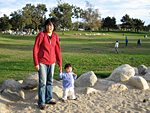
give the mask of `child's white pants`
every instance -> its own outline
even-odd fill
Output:
[[[63,98],[61,99],[66,100],[67,100],[68,92],[70,94],[69,97],[71,99],[75,99],[74,88],[74,87],[65,88],[64,86],[63,91]]]

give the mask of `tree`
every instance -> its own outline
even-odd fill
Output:
[[[135,33],[136,31],[139,32],[139,30],[143,28],[144,24],[145,23],[141,21],[143,20],[137,19],[133,19],[134,26],[135,28]]]
[[[98,9],[94,9],[92,5],[87,1],[86,0],[87,9],[83,11],[83,13],[82,17],[86,24],[88,24],[88,26],[90,27],[90,31],[91,33],[93,28],[94,29],[98,30],[101,26],[101,19]]]
[[[35,6],[31,6],[31,4],[26,4],[26,6],[21,9],[23,9],[22,12],[23,16],[27,19],[25,20],[26,28],[35,28],[35,26],[33,26],[32,18],[32,14],[34,10]]]
[[[22,31],[25,26],[25,18],[22,14],[22,10],[17,10],[19,11],[13,11],[15,12],[10,14],[11,17],[10,22],[12,26],[12,29],[15,30],[19,29],[19,31]]]
[[[107,17],[104,19],[102,19],[103,25],[102,27],[105,28],[105,26],[108,30],[108,32],[110,28],[113,29],[117,28],[116,21],[115,17],[112,17],[112,18],[108,16],[109,17]]]
[[[12,26],[9,22],[9,17],[8,16],[4,14],[4,16],[0,18],[0,27],[2,31],[8,30],[12,28]]]
[[[150,31],[150,24],[148,25],[143,27],[143,30],[146,31]]]
[[[122,26],[121,24],[122,28],[126,28],[127,29],[125,30],[130,29],[132,28],[132,24],[131,19],[129,16],[130,15],[125,14],[127,15],[123,16],[121,20],[122,24]]]
[[[50,12],[49,16],[55,18],[60,26],[63,30],[63,33],[61,34],[64,34],[64,30],[65,28],[70,29],[71,29],[73,25],[72,26],[72,22],[71,18],[73,14],[72,10],[73,8],[73,6],[71,6],[67,3],[63,3],[60,1],[62,0],[58,1],[58,6],[53,9],[50,10]]]
[[[42,19],[43,19],[46,12],[47,12],[47,8],[46,8],[45,4],[38,4],[36,8],[35,6],[30,4],[26,4],[25,8],[24,6],[23,9],[23,14],[26,18],[27,20],[26,21],[26,25],[31,27],[32,28],[36,29],[38,32],[38,28],[41,23]],[[35,24],[37,26],[32,26]]]
[[[76,27],[78,31],[79,26],[79,22],[78,19],[82,17],[83,11],[84,10],[79,7],[75,6],[73,6],[73,14],[74,12],[73,18],[77,18],[77,22],[74,24],[78,25]]]
[[[47,12],[47,8],[46,8],[45,4],[38,4],[36,8],[35,6],[35,13],[34,11],[32,20],[36,25],[37,30],[38,32],[38,27],[41,23],[43,17],[44,18],[45,13]]]

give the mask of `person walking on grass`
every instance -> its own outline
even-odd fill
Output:
[[[126,43],[126,47],[128,44],[128,40],[126,35],[126,41],[125,39]]]
[[[40,109],[45,109],[45,104],[56,104],[56,102],[52,100],[53,80],[53,79],[55,64],[56,60],[59,66],[59,71],[62,71],[62,64],[61,51],[61,47],[60,47],[58,34],[54,32],[56,25],[55,27],[56,21],[52,18],[50,18],[45,21],[45,30],[41,31],[36,37],[34,46],[33,51],[33,57],[35,68],[38,72],[39,76],[39,81],[38,98],[38,105]]]
[[[141,39],[138,39],[137,44],[139,47],[141,44]]]
[[[115,46],[116,53],[119,53],[118,49],[119,45],[119,43],[120,42],[116,41]]]
[[[68,62],[65,66],[65,68],[66,72],[62,73],[62,71],[59,71],[59,76],[62,80],[63,78],[63,96],[62,100],[64,103],[67,99],[68,93],[70,93],[70,99],[75,100],[77,100],[76,96],[75,98],[74,85],[74,79],[78,78],[77,77],[77,74],[74,74],[72,71],[72,65],[69,63]]]

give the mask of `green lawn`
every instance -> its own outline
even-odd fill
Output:
[[[77,76],[79,76],[84,73],[90,71],[94,71],[95,74],[100,77],[105,77],[109,76],[112,71],[119,66],[123,64],[128,64],[135,67],[140,66],[138,65],[143,64],[149,67],[150,65],[150,33],[147,32],[148,38],[144,40],[144,36],[145,32],[138,33],[124,32],[92,32],[92,34],[97,33],[106,33],[109,35],[92,36],[78,35],[74,35],[74,33],[80,33],[84,34],[86,33],[90,34],[90,32],[83,32],[76,31],[72,32],[65,32],[65,35],[62,35],[62,32],[56,32],[58,33],[61,40],[62,57],[63,63],[63,67],[68,62],[72,63],[73,67],[73,71],[79,75]],[[0,83],[1,83],[5,80],[9,79],[13,79],[18,80],[23,79],[31,73],[36,72],[34,68],[32,52],[36,35],[30,36],[20,36],[4,34],[0,34]],[[120,45],[119,46],[119,54],[116,54],[115,51],[114,47],[116,40],[118,40]],[[56,65],[55,70],[55,74],[54,78],[59,80],[58,73],[58,65]],[[127,47],[125,47],[125,38],[126,34],[128,36],[128,40],[129,42]],[[140,38],[142,40],[142,44],[139,48],[137,45],[137,40]],[[134,60],[131,58],[135,58]]]

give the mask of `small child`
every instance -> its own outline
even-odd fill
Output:
[[[63,78],[63,96],[62,101],[65,102],[67,100],[68,92],[70,93],[70,99],[75,100],[77,100],[76,96],[75,98],[74,87],[74,79],[78,78],[77,77],[77,74],[74,74],[72,71],[72,65],[69,63],[68,62],[65,66],[65,68],[66,72],[62,73],[63,72],[59,72],[59,76],[62,80]]]

